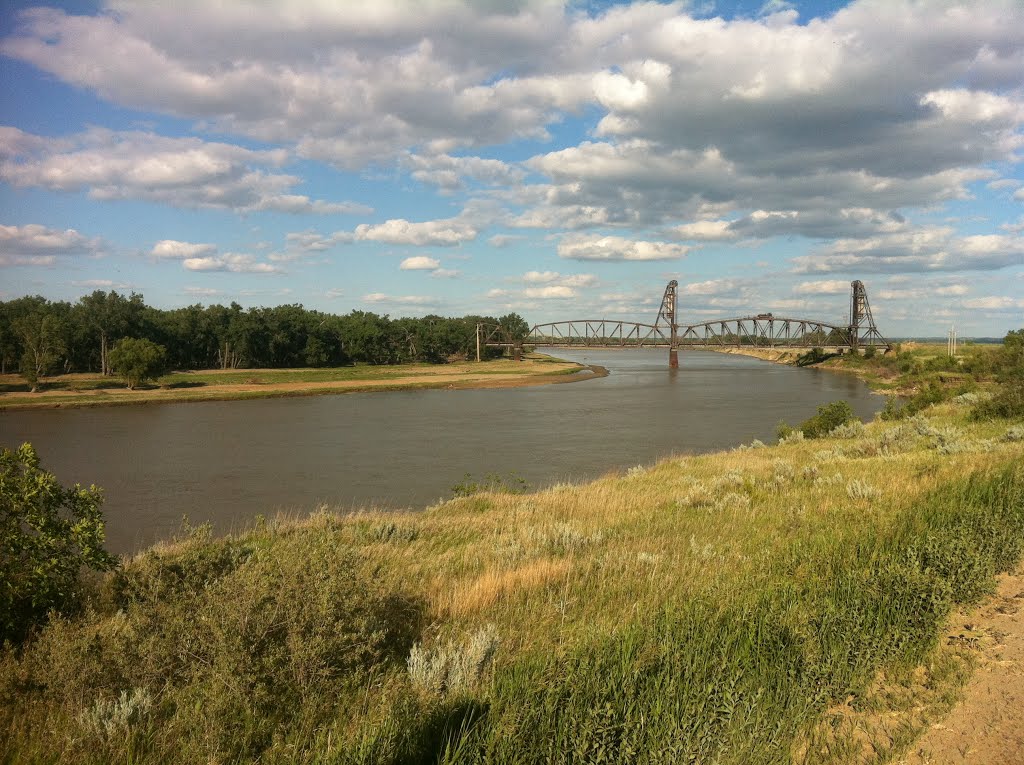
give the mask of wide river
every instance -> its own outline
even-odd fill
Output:
[[[853,376],[772,364],[747,357],[695,351],[680,352],[680,370],[668,370],[666,350],[557,351],[558,357],[606,366],[610,376],[571,384],[504,389],[399,391],[231,402],[177,403],[85,409],[58,409],[0,413],[0,445],[11,447],[28,440],[36,446],[43,464],[65,483],[93,483],[104,488],[108,547],[119,554],[135,551],[178,530],[185,515],[193,525],[211,520],[219,533],[243,527],[259,514],[306,513],[321,504],[342,509],[363,507],[420,508],[447,496],[467,472],[479,480],[489,473],[519,476],[535,487],[595,477],[609,470],[649,463],[667,455],[713,451],[758,439],[769,442],[780,419],[795,424],[814,414],[817,405],[845,398],[861,418],[870,418],[884,402]]]

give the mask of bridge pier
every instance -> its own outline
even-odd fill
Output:
[[[669,368],[674,369],[679,368],[678,355],[678,351],[674,348],[670,348],[669,353]]]

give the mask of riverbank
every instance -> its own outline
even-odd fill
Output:
[[[214,540],[204,528],[134,557],[93,586],[90,611],[50,626],[21,654],[0,658],[0,735],[9,761],[150,762],[220,761],[303,762],[528,762],[567,758],[607,762],[844,763],[897,756],[947,709],[970,669],[938,644],[952,610],[971,607],[992,591],[995,575],[1016,565],[1024,543],[1024,451],[1018,422],[972,420],[968,401],[947,401],[909,419],[847,427],[829,437],[664,460],[580,485],[564,484],[533,494],[478,493],[438,503],[421,513],[317,513],[305,520],[268,521],[245,533]],[[885,724],[842,726],[855,712]]]
[[[18,375],[0,375],[0,411],[42,408],[70,408],[165,402],[217,401],[348,393],[404,389],[454,389],[516,387],[574,382],[606,376],[607,371],[599,366],[584,366],[533,353],[520,362],[504,359],[482,362],[460,362],[442,365],[419,364],[386,366],[363,365],[328,369],[280,369],[206,370],[165,374],[153,385],[129,391],[120,379],[91,374],[76,374],[46,378],[40,391],[32,394]]]
[[[949,357],[944,344],[905,342],[896,344],[891,351],[866,357],[858,354],[828,355],[817,361],[808,359],[808,349],[755,348],[746,346],[708,348],[716,352],[735,355],[742,355],[791,366],[810,366],[855,376],[867,383],[872,390],[888,395],[903,397],[912,396],[933,382],[946,386],[955,386],[970,382],[981,383],[991,382],[991,376],[984,373],[985,368],[991,366],[990,358],[1003,347],[998,344],[962,344],[956,357]]]

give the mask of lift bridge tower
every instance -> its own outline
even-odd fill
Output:
[[[670,368],[678,368],[677,332],[678,328],[677,319],[677,288],[679,283],[675,280],[671,280],[664,291],[662,303],[654,325],[661,325],[663,318],[670,330],[669,363]]]
[[[858,352],[861,347],[876,345],[888,346],[888,341],[880,334],[873,319],[866,290],[863,283],[859,279],[851,282],[851,300],[849,334],[849,343],[853,352]]]

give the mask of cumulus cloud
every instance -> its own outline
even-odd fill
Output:
[[[295,250],[308,253],[325,251],[339,244],[351,243],[354,238],[350,232],[338,231],[328,235],[324,235],[314,231],[303,231],[286,233],[286,245],[289,250]]]
[[[433,271],[440,268],[440,263],[437,259],[426,256],[412,256],[401,261],[400,270],[424,270]]]
[[[670,260],[681,258],[691,249],[687,246],[664,242],[635,240],[614,236],[573,235],[565,237],[560,241],[557,249],[560,257],[579,260],[630,261]]]
[[[74,229],[61,230],[49,228],[38,224],[21,225],[0,225],[0,265],[55,265],[58,257],[92,255],[100,253],[103,249],[102,239],[84,236]]]
[[[808,281],[802,282],[793,287],[793,293],[803,295],[817,295],[826,294],[831,295],[846,294],[850,292],[851,287],[849,282],[842,280],[821,280],[817,281]]]
[[[498,234],[491,237],[487,240],[490,245],[496,248],[501,249],[507,247],[515,242],[523,239],[523,236],[503,234]]]
[[[905,232],[855,240],[841,239],[823,246],[811,254],[792,259],[797,273],[824,273],[833,272],[862,273],[994,270],[1016,265],[1024,264],[1024,237],[1004,235],[987,235],[957,236],[951,227],[926,227]]]
[[[407,154],[402,162],[410,171],[413,178],[427,184],[433,185],[444,191],[455,191],[465,188],[467,179],[486,186],[493,186],[517,183],[525,176],[524,171],[500,160],[469,156],[451,156],[447,154],[427,155]]]
[[[186,270],[201,272],[221,272],[267,274],[274,273],[281,273],[282,269],[274,264],[257,261],[252,255],[241,253],[227,253],[220,255],[213,255],[187,258],[183,260],[183,266]]]
[[[225,143],[207,142],[197,138],[173,138],[142,131],[118,132],[95,128],[68,138],[46,139],[9,127],[0,136],[0,179],[18,187],[38,187],[61,192],[87,192],[90,198],[100,200],[142,200],[189,208],[231,209],[238,212],[271,211],[291,213],[347,214],[371,212],[365,205],[328,202],[289,192],[301,179],[267,169],[283,166],[288,154],[282,150],[256,151]]]
[[[577,293],[572,287],[565,285],[548,285],[539,287],[526,287],[523,291],[523,295],[528,298],[551,299],[564,299],[576,297]]]
[[[986,297],[964,300],[962,304],[965,308],[999,311],[1017,311],[1024,308],[1024,298],[1018,298],[1006,296],[991,296]]]
[[[558,284],[570,287],[591,287],[598,283],[597,277],[592,274],[563,274],[552,271],[528,271],[522,276],[522,281],[528,284]]]
[[[215,245],[206,243],[191,243],[174,240],[161,240],[155,244],[150,254],[154,257],[162,259],[184,259],[204,257],[213,254],[217,249]]]
[[[362,299],[364,303],[375,304],[409,305],[414,306],[431,305],[437,303],[434,298],[427,296],[418,296],[414,295],[398,296],[390,295],[383,293],[375,292],[364,295]]]
[[[397,244],[421,246],[455,246],[467,241],[471,241],[477,237],[477,230],[470,224],[456,218],[421,222],[413,222],[403,219],[392,219],[380,224],[360,224],[354,231],[355,239]]]

